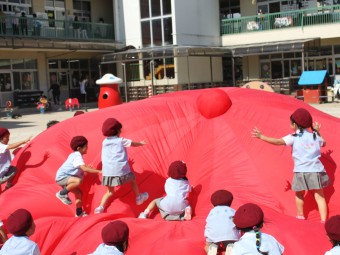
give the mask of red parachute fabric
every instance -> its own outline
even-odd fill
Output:
[[[322,149],[322,160],[331,179],[331,185],[325,189],[330,216],[340,213],[340,193],[335,187],[339,186],[340,178],[336,178],[337,165],[340,159],[339,119],[321,112],[302,102],[291,97],[257,90],[234,88],[218,88],[206,90],[185,91],[161,95],[144,100],[101,109],[66,120],[41,133],[27,146],[21,149],[16,155],[13,163],[20,169],[16,185],[0,195],[0,218],[5,222],[9,214],[18,208],[27,208],[32,214],[36,223],[36,233],[30,238],[39,244],[42,254],[65,255],[83,255],[93,252],[101,242],[101,229],[109,221],[120,219],[126,222],[130,229],[130,240],[127,254],[165,254],[205,254],[203,247],[205,243],[204,232],[205,220],[211,208],[210,195],[218,189],[226,189],[232,192],[234,196],[232,207],[236,209],[243,204],[249,202],[256,203],[263,209],[265,216],[264,232],[272,235],[285,246],[285,255],[297,255],[324,254],[331,246],[319,217],[316,204],[311,194],[307,195],[305,202],[306,221],[296,219],[294,192],[290,190],[285,191],[286,182],[291,182],[293,164],[290,147],[271,145],[251,137],[251,131],[255,125],[267,136],[281,137],[291,132],[289,117],[296,108],[303,107],[310,111],[314,119],[322,124],[321,131],[327,142],[327,146]],[[57,170],[71,152],[69,144],[73,136],[84,135],[89,141],[89,149],[84,158],[86,163],[101,168],[101,145],[104,138],[101,132],[101,124],[109,117],[114,117],[123,124],[122,136],[138,141],[146,140],[148,144],[142,147],[128,148],[128,155],[141,192],[148,191],[151,198],[144,204],[137,207],[130,185],[124,185],[118,189],[106,213],[97,215],[93,213],[106,189],[100,185],[101,175],[87,174],[82,185],[84,206],[90,216],[82,218],[75,218],[75,204],[68,206],[61,203],[55,195],[60,188],[55,182],[55,175]],[[194,213],[192,221],[169,222],[162,219],[156,209],[150,219],[137,219],[139,214],[151,200],[164,195],[164,185],[169,164],[176,160],[186,161],[188,168],[188,179],[194,187],[190,200]],[[69,197],[74,201],[73,193]]]

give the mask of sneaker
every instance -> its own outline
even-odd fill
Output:
[[[136,204],[139,205],[143,204],[148,198],[149,196],[147,192],[143,192],[145,193],[140,193],[136,198]]]
[[[213,243],[209,245],[208,251],[207,255],[216,255],[218,251],[218,247],[217,244]]]
[[[98,206],[100,207],[95,208],[94,212],[95,214],[99,214],[104,212],[104,207],[102,206]]]
[[[143,219],[147,219],[148,218],[148,214],[144,213],[146,212],[141,212],[138,218]]]
[[[85,217],[89,215],[84,211],[79,215],[75,215],[75,217]]]
[[[302,215],[297,215],[296,218],[301,220],[305,220],[305,217]]]
[[[191,220],[192,216],[190,215],[192,215],[192,211],[191,206],[188,206],[186,207],[184,213],[185,211],[184,216],[184,220]]]
[[[62,195],[61,196],[60,191],[56,193],[56,196],[59,200],[60,198],[60,201],[67,205],[71,205],[72,203],[72,202],[66,193],[66,195]]]

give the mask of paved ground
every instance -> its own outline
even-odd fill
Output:
[[[14,112],[22,114],[22,117],[17,119],[8,118],[5,113],[0,111],[0,126],[5,127],[9,129],[11,133],[10,142],[13,143],[22,140],[26,139],[30,136],[36,136],[41,132],[46,129],[46,125],[48,121],[53,120],[63,121],[64,120],[73,117],[75,111],[72,112],[67,110],[48,112],[44,114],[40,114],[38,110],[34,108],[27,109],[19,109]],[[314,104],[310,105],[324,112],[334,116],[340,118],[340,102],[338,101],[332,103]],[[98,110],[96,102],[88,105],[88,111],[94,111]],[[85,109],[81,107],[79,110],[85,111]]]

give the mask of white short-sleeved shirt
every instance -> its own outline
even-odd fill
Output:
[[[75,176],[81,178],[83,178],[84,173],[81,169],[80,166],[85,165],[82,155],[79,151],[75,151],[69,155],[67,159],[58,170],[56,174],[56,181],[59,181],[67,177],[71,176]]]
[[[11,157],[10,151],[7,149],[8,145],[1,143],[0,144],[0,178],[2,178],[7,172],[10,166],[12,158]]]
[[[28,236],[24,236],[16,237],[18,236],[13,236],[5,242],[1,250],[0,251],[0,255],[40,255],[40,251],[38,245],[27,237]]]
[[[329,251],[326,252],[325,255],[340,255],[340,246],[336,246],[334,247]]]
[[[287,146],[292,146],[292,155],[294,162],[294,172],[324,172],[325,170],[323,165],[319,159],[321,155],[320,147],[323,145],[324,141],[320,136],[316,135],[315,141],[313,137],[313,133],[309,132],[305,129],[301,136],[299,129],[296,133],[298,135],[294,136],[291,134],[286,136],[282,138]]]
[[[186,198],[191,190],[191,187],[188,180],[168,178],[165,183],[164,187],[166,194],[166,196],[160,201],[160,205],[161,209],[170,214],[181,214],[184,210],[189,204],[189,203]]]
[[[213,243],[224,241],[239,240],[240,236],[239,232],[236,228],[233,222],[233,218],[235,213],[235,210],[227,206],[215,206],[209,213],[206,222],[205,230],[204,234],[207,242],[215,242]]]
[[[235,242],[232,250],[231,255],[239,255],[258,254],[258,252],[256,246],[256,235],[254,231],[249,231],[251,232],[246,232],[240,239],[239,241]],[[284,252],[284,248],[273,236],[261,232],[261,243],[260,250],[264,252],[268,252],[268,255],[280,255]]]
[[[102,146],[102,153],[101,157],[102,161],[102,176],[122,176],[127,174],[131,172],[130,167],[128,161],[128,157],[126,147],[130,147],[132,143],[132,140],[116,136],[112,136],[104,139]]]
[[[95,251],[91,254],[88,255],[122,255],[125,254],[121,252],[114,246],[109,246],[104,244],[100,244]]]

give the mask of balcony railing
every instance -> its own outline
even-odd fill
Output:
[[[0,17],[0,37],[23,37],[68,40],[80,40],[84,41],[107,40],[111,41],[114,40],[114,29],[112,24],[84,22],[79,22],[64,20],[41,19],[29,17],[19,17],[6,15]]]
[[[299,10],[276,13],[271,14],[267,14],[231,19],[221,19],[221,35],[236,34],[250,32],[255,32],[269,30],[286,29],[294,27],[302,27],[324,24],[336,23],[340,23],[340,5],[336,5],[332,6],[327,6],[318,8]]]

